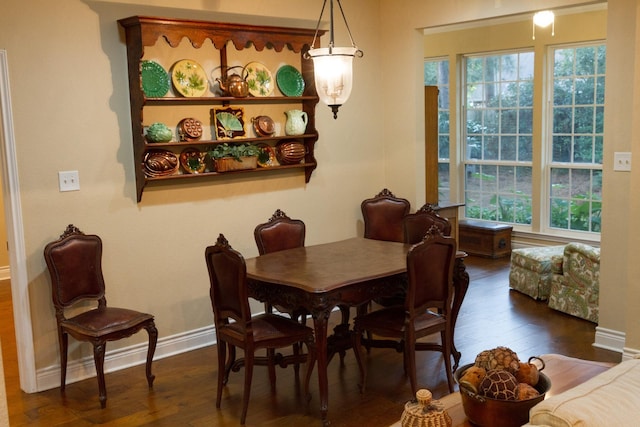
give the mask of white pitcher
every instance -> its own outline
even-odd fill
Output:
[[[308,116],[307,113],[301,110],[293,109],[295,110],[289,110],[285,112],[287,119],[285,125],[285,135],[301,135],[305,133],[308,120]]]

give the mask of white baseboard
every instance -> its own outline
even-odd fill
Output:
[[[10,271],[10,266],[3,266],[1,267],[0,268],[0,280],[8,280],[11,278]]]
[[[633,349],[625,347],[623,353],[623,355],[622,360],[626,360],[630,359],[639,358],[640,356],[640,350],[638,349]]]
[[[215,344],[215,330],[214,325],[185,333],[159,339],[154,356],[154,361]],[[145,342],[128,347],[106,352],[104,367],[105,373],[112,372],[134,366],[140,365],[146,362],[148,343]],[[70,361],[68,365],[66,385],[95,376],[95,367],[92,355],[77,361]],[[60,387],[60,365],[55,365],[37,370],[37,392]],[[90,347],[89,343],[82,343],[86,345]],[[146,334],[145,330],[140,333]]]
[[[597,326],[596,328],[595,341],[593,345],[595,347],[613,351],[620,353],[624,353],[624,347],[626,338],[625,333]]]

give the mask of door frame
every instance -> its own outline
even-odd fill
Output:
[[[23,221],[18,174],[17,158],[10,91],[7,53],[5,49],[0,49],[0,107],[1,119],[0,152],[3,183],[2,187],[9,253],[12,297],[19,375],[21,389],[29,394],[37,391],[34,348],[29,296]]]

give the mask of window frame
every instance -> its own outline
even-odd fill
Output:
[[[486,167],[495,167],[497,171],[503,167],[511,168],[515,171],[519,168],[529,168],[533,179],[533,151],[530,160],[524,161],[517,158],[513,160],[489,159],[480,158],[474,160],[468,150],[469,146],[468,141],[469,136],[467,120],[469,116],[467,84],[468,84],[467,67],[469,59],[503,56],[514,54],[518,55],[524,53],[533,55],[532,60],[531,80],[518,79],[517,82],[531,81],[531,93],[532,97],[536,81],[535,76],[535,52],[533,48],[527,47],[465,54],[460,56],[459,92],[461,117],[459,128],[459,149],[461,153],[460,176],[461,193],[465,202],[464,213],[463,217],[483,220],[505,222],[524,230],[531,231],[533,219],[528,223],[512,222],[499,218],[480,218],[467,216],[468,209],[472,208],[468,203],[467,174],[468,170],[479,166],[481,170]],[[533,147],[533,135],[536,131],[533,127],[533,115],[536,107],[531,99],[531,127],[530,143]],[[533,218],[534,200],[529,196],[530,213]],[[515,191],[511,199],[526,200]],[[500,191],[496,186],[495,196],[500,199]],[[499,112],[508,110],[501,107],[494,109]],[[520,133],[517,129],[513,137],[517,138]],[[499,205],[496,201],[496,215],[498,215]],[[518,111],[522,108],[519,103],[516,107]],[[503,135],[502,131],[495,135]],[[483,79],[481,84],[488,82]],[[484,111],[489,111],[493,108],[488,108]],[[482,203],[479,209],[483,209]],[[496,80],[499,85],[500,80]],[[514,220],[516,215],[514,210]]]
[[[540,232],[547,235],[578,239],[600,239],[601,231],[592,231],[553,227],[551,223],[552,217],[551,211],[552,203],[552,170],[556,168],[567,169],[571,171],[580,170],[599,171],[602,176],[604,166],[603,162],[599,163],[554,162],[553,158],[554,114],[555,51],[563,49],[586,47],[593,47],[597,48],[601,46],[607,47],[606,39],[548,45],[545,51],[546,58],[543,80],[543,98],[542,113],[543,117],[542,134],[542,147],[541,166],[543,170],[543,180],[540,198]],[[602,105],[603,113],[606,105],[603,99]],[[593,106],[601,105],[594,100]],[[606,68],[603,76],[606,82]],[[600,137],[604,138],[604,129]],[[602,196],[599,201],[602,207]],[[572,105],[585,105],[572,103]],[[598,132],[593,131],[594,135]]]

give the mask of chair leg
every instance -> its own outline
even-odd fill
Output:
[[[240,424],[245,425],[246,418],[248,406],[250,395],[253,371],[254,361],[254,348],[249,348],[245,350],[245,376],[243,396],[242,411],[240,420]]]
[[[106,391],[106,387],[104,375],[104,359],[106,348],[106,342],[95,342],[93,346],[94,346],[94,359],[96,370],[98,382],[99,390],[99,398],[100,404],[103,409],[106,407],[106,402],[107,398]]]
[[[271,348],[267,349],[268,372],[271,387],[271,391],[275,393],[276,387],[276,381],[275,358],[275,349]]]
[[[366,367],[362,359],[361,349],[361,345],[362,331],[354,329],[352,337],[353,336],[352,345],[354,352],[355,357],[358,364],[360,375],[360,380],[359,387],[362,394],[365,390],[366,376]]]
[[[218,364],[217,390],[216,401],[216,408],[219,409],[221,404],[222,390],[228,379],[228,372],[225,365],[226,360],[226,352],[227,344],[218,337],[217,340]]]
[[[155,379],[155,375],[152,374],[152,363],[157,343],[158,333],[153,320],[145,328],[149,337],[149,343],[146,364],[146,376],[148,383],[149,388],[153,388],[153,383]]]
[[[226,364],[224,371],[225,373],[224,377],[223,384],[226,385],[228,381],[229,375],[231,371],[236,360],[236,349],[234,345],[224,343],[229,346],[229,359]]]
[[[405,362],[407,373],[409,377],[412,391],[412,396],[415,396],[417,391],[416,367],[415,354],[415,340],[405,339],[404,353]]]
[[[445,365],[446,374],[450,393],[453,393],[454,382],[452,373],[451,358],[451,353],[452,345],[451,334],[446,331],[441,331],[441,337],[443,349],[443,353]]]
[[[59,340],[60,355],[61,373],[61,386],[60,384],[61,393],[64,393],[66,385],[67,360],[68,344],[68,334],[64,332],[59,328],[58,330]]]

